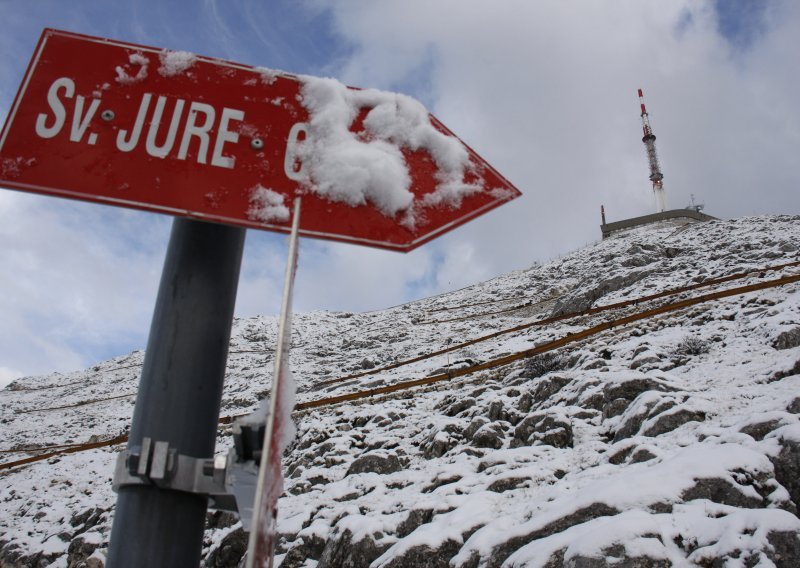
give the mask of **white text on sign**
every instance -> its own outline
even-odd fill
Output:
[[[162,124],[166,124],[165,112],[169,98],[162,95],[155,97],[150,93],[143,93],[133,126],[119,129],[116,134],[115,145],[120,152],[131,152],[139,146],[146,123],[148,124],[144,142],[145,151],[151,156],[162,159],[171,156],[184,161],[189,155],[190,144],[196,143],[197,150],[195,158],[199,164],[209,164],[208,155],[211,148],[210,165],[223,168],[234,169],[236,158],[225,154],[225,146],[239,143],[239,133],[232,127],[232,123],[244,122],[245,114],[241,110],[224,107],[219,114],[212,105],[176,98],[172,104],[172,112],[165,138],[160,132]],[[81,95],[75,96],[76,86],[72,79],[63,77],[54,81],[48,90],[47,99],[50,112],[41,113],[36,117],[35,132],[40,138],[48,139],[57,136],[67,124],[69,111],[72,113],[69,129],[69,141],[96,145],[99,134],[87,131],[98,110],[102,100],[96,98],[88,99]],[[284,162],[284,171],[287,178],[296,181],[304,181],[306,173],[298,153],[298,145],[308,138],[308,123],[295,123],[291,129],[286,142]],[[75,99],[71,109],[67,105],[67,99]],[[188,101],[188,109],[185,122],[183,117]],[[162,143],[157,143],[157,138],[164,138]],[[181,126],[180,141],[176,146]]]
[[[232,169],[235,164],[235,157],[225,155],[225,144],[237,144],[240,134],[232,129],[232,123],[244,121],[244,112],[237,109],[223,108],[217,121],[217,112],[213,106],[198,102],[189,102],[187,115],[180,138],[180,143],[175,147],[187,100],[175,99],[165,140],[161,144],[157,143],[168,100],[166,96],[157,96],[151,112],[151,105],[154,95],[146,92],[142,97],[133,127],[118,130],[115,143],[117,149],[123,152],[130,152],[139,145],[147,118],[150,117],[144,144],[146,152],[153,157],[166,158],[174,150],[174,157],[183,160],[187,159],[190,144],[195,141],[198,147],[196,159],[199,164],[206,164],[210,147],[212,147],[210,165]],[[38,114],[35,129],[37,135],[46,139],[56,137],[67,123],[68,113],[72,112],[69,140],[73,142],[85,142],[95,146],[99,133],[91,132],[86,136],[88,128],[100,105],[100,99],[92,98],[87,106],[87,99],[81,95],[75,96],[75,82],[68,78],[58,78],[50,87],[46,98],[51,112]],[[75,98],[71,109],[67,108],[66,100]],[[213,145],[211,130],[216,125]]]

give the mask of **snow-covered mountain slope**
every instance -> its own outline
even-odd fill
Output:
[[[800,559],[800,286],[789,277],[800,274],[800,258],[800,216],[747,218],[681,226],[666,224],[637,228],[553,261],[448,294],[381,311],[361,314],[316,312],[295,315],[291,360],[300,403],[395,385],[456,370],[462,377],[295,412],[299,435],[285,458],[286,491],[279,503],[280,563],[283,567],[314,566],[798,566]],[[71,453],[0,470],[0,566],[103,566],[115,499],[110,484],[119,444]],[[78,373],[22,378],[0,392],[0,459],[7,463],[38,454],[35,448],[109,440],[121,435],[129,425],[143,352],[135,352]],[[222,412],[229,417],[250,412],[268,392],[276,318],[258,317],[235,321]],[[235,566],[246,546],[243,534],[231,514],[210,513],[203,560],[207,566]],[[231,447],[229,426],[220,426],[218,453]],[[537,356],[529,351],[563,338],[565,345]],[[452,351],[394,367],[399,363],[448,347]],[[647,315],[626,324],[620,319],[642,312]]]

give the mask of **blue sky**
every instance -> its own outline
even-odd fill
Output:
[[[0,119],[5,116],[42,28],[52,27],[314,75],[333,76],[351,85],[401,91],[416,97],[525,193],[521,198],[408,255],[303,239],[296,297],[296,309],[370,310],[453,289],[553,258],[599,238],[599,205],[604,204],[610,221],[646,213],[654,208],[640,132],[636,88],[643,87],[662,163],[668,207],[684,207],[695,194],[711,214],[726,218],[753,214],[800,213],[796,159],[800,145],[800,123],[795,95],[800,85],[796,38],[800,36],[800,8],[790,0],[622,0],[613,3],[509,0],[491,3],[467,0],[365,2],[350,0],[247,1],[90,1],[0,0]],[[0,383],[19,375],[76,369],[144,346],[170,225],[168,217],[0,190]],[[285,252],[282,236],[249,231],[236,312],[240,316],[277,312]]]

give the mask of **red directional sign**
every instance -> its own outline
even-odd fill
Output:
[[[411,98],[379,91],[348,88],[332,80],[299,76],[178,52],[47,29],[43,33],[0,136],[0,186],[260,229],[289,232],[289,209],[295,196],[304,198],[300,235],[408,251],[519,195],[519,191]]]

